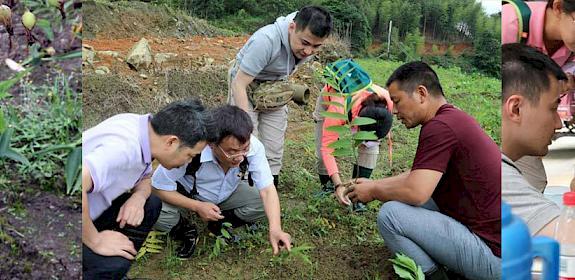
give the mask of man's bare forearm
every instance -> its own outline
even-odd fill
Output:
[[[248,110],[248,99],[246,87],[238,84],[235,80],[232,84],[232,93],[235,105],[247,112]]]
[[[269,225],[269,231],[276,230],[281,230],[281,217],[280,212],[281,212],[279,199],[275,187],[270,186],[260,191],[260,195],[262,199],[265,213],[268,219]]]

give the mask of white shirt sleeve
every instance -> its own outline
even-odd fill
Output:
[[[248,159],[249,165],[248,170],[251,175],[255,185],[259,190],[262,190],[269,186],[273,184],[273,178],[269,164],[265,154],[265,149],[262,143],[253,136],[252,135],[251,140],[250,151],[248,155]]]
[[[128,150],[117,148],[122,146],[110,144],[108,145],[102,145],[88,153],[84,153],[83,161],[88,167],[93,183],[92,193],[96,193],[104,191],[108,187],[114,184],[116,178],[115,174],[119,170],[121,170],[130,165],[130,158]]]
[[[169,191],[173,191],[177,190],[177,181],[185,175],[187,164],[186,165],[176,168],[171,169],[167,169],[161,165],[156,169],[152,177],[152,186],[157,189],[162,190]]]

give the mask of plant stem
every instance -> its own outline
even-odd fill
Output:
[[[59,8],[63,22],[66,18],[66,17],[64,5],[65,1],[61,1],[63,2],[60,2],[60,6]]]

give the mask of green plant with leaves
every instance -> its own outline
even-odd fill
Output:
[[[38,153],[38,157],[42,156],[49,153],[59,151],[61,150],[67,152],[64,169],[64,176],[66,184],[66,195],[73,195],[81,190],[81,171],[82,161],[81,138],[74,143],[59,145],[55,145],[48,148]]]
[[[344,125],[336,125],[327,127],[326,130],[338,133],[338,139],[327,146],[335,150],[331,154],[336,157],[352,157],[356,166],[358,166],[358,156],[357,149],[363,141],[374,141],[378,139],[374,131],[355,131],[353,127],[377,123],[376,120],[366,117],[356,117],[352,120],[348,117],[355,103],[359,99],[353,99],[354,95],[360,92],[371,85],[371,80],[367,74],[361,67],[351,60],[339,60],[326,66],[324,73],[324,82],[333,89],[333,92],[327,91],[322,92],[322,97],[333,97],[328,100],[321,103],[326,106],[335,106],[341,108],[344,113],[325,111],[321,112],[321,115],[326,118],[332,118],[344,121]]]
[[[20,84],[19,93],[21,102],[5,108],[8,123],[12,123],[13,131],[11,141],[17,145],[28,159],[34,159],[28,164],[18,166],[19,177],[28,178],[42,187],[54,188],[56,186],[66,185],[66,194],[71,195],[79,193],[81,186],[81,136],[80,132],[81,114],[81,97],[69,87],[66,77],[62,75],[55,78],[51,86],[37,86],[24,81]]]
[[[0,160],[4,159],[2,158],[7,158],[25,164],[29,164],[29,161],[22,154],[10,147],[12,132],[13,132],[13,128],[8,127],[4,132],[0,134]]]
[[[231,223],[225,222],[223,222],[221,230],[220,228],[221,235],[216,236],[216,240],[212,249],[212,251],[209,256],[210,260],[214,258],[219,256],[223,250],[228,244],[226,240],[228,240],[232,239],[232,237],[230,233],[230,231],[232,227]]]
[[[414,260],[407,256],[401,253],[396,253],[396,258],[388,260],[393,263],[393,267],[395,272],[401,279],[416,280],[424,280],[425,276],[420,266],[417,265]]]
[[[314,265],[309,256],[309,251],[313,250],[314,247],[306,244],[298,246],[292,247],[290,251],[284,250],[280,252],[277,256],[273,256],[270,262],[273,264],[283,265],[283,264],[294,259],[299,259],[310,266]],[[266,249],[267,252],[271,253],[271,249]]]
[[[4,112],[0,106],[0,160],[7,158],[25,164],[29,164],[29,161],[22,154],[10,147],[12,136],[14,129],[8,126],[4,116]],[[29,72],[29,70],[20,72],[14,77],[10,79],[0,82],[0,105],[2,100],[11,97],[9,90],[12,86],[18,82],[21,78]]]

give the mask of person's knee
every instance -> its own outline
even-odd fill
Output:
[[[164,208],[162,210],[157,221],[154,226],[155,229],[160,231],[167,232],[168,232],[179,222],[180,218],[180,212],[174,209],[169,209],[167,212]]]
[[[142,223],[142,226],[151,228],[156,222],[157,221],[161,211],[162,207],[162,201],[156,196],[152,194],[147,200],[144,206],[144,219]]]
[[[234,214],[244,221],[247,222],[254,222],[259,220],[265,217],[265,211],[263,207],[263,205],[259,205],[255,204],[256,205],[250,205],[243,207],[237,208],[234,210]]]
[[[127,274],[131,266],[131,261],[119,256],[113,256],[109,257],[96,254],[91,250],[87,246],[83,245],[83,262],[82,260],[83,278],[86,279],[120,279]]]
[[[398,223],[401,219],[401,216],[406,205],[400,202],[394,201],[388,201],[382,205],[378,214],[377,219],[377,223],[381,233],[389,231],[395,230]]]

